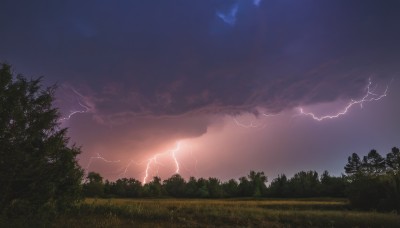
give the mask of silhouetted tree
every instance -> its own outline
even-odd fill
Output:
[[[119,179],[115,182],[110,183],[109,191],[108,192],[104,191],[110,196],[125,197],[133,198],[141,196],[143,192],[143,188],[141,182],[133,178],[121,178],[123,179]],[[105,185],[106,187],[107,185],[107,180]]]
[[[142,183],[140,181],[133,178],[129,178],[126,182],[126,196],[129,197],[140,197],[142,194]]]
[[[156,176],[155,176],[152,181],[144,185],[144,193],[146,196],[155,197],[160,197],[164,195],[164,190],[161,183],[161,178]]]
[[[351,181],[347,189],[347,195],[352,206],[356,208],[368,209],[391,210],[400,210],[400,178],[398,174],[399,151],[395,146],[391,152],[386,155],[387,161],[375,150],[370,151],[367,156],[364,156],[361,169],[355,176],[351,176]]]
[[[359,156],[355,153],[352,154],[352,155],[348,157],[348,162],[345,166],[345,168],[344,168],[347,175],[352,175],[356,174],[361,170],[362,164],[362,163]]]
[[[265,172],[260,172],[250,171],[250,173],[248,176],[251,186],[252,196],[256,197],[260,197],[266,194],[266,186],[267,178],[264,173]]]
[[[247,197],[252,196],[254,192],[253,191],[252,186],[250,182],[247,178],[248,177],[240,177],[239,179],[238,192],[238,196],[243,197]]]
[[[399,173],[400,171],[400,153],[399,148],[395,147],[393,147],[390,153],[387,154],[386,159],[387,168],[389,171],[393,171]]]
[[[384,173],[386,167],[386,163],[384,158],[375,150],[371,150],[368,154],[368,155],[363,157],[362,168],[365,173],[371,175],[378,175]]]
[[[168,179],[163,181],[163,185],[166,191],[169,196],[178,197],[184,197],[185,195],[185,191],[186,183],[184,179],[178,174],[174,174],[173,176]]]
[[[185,196],[190,197],[194,197],[198,196],[196,194],[198,189],[197,185],[197,181],[195,177],[190,177],[188,183],[187,181],[186,187]]]
[[[312,171],[304,172],[306,171],[302,171],[297,173],[290,179],[289,183],[290,189],[292,196],[299,197],[305,197],[318,196],[319,192],[319,179],[318,174],[316,171]]]
[[[282,174],[277,177],[278,178],[273,179],[269,187],[268,191],[268,195],[275,197],[288,197],[289,195],[289,183],[285,174]]]
[[[196,197],[203,198],[208,198],[209,196],[208,186],[208,182],[207,180],[203,178],[199,178],[197,181],[197,188]]]
[[[221,187],[224,193],[225,197],[236,197],[238,194],[238,182],[236,180],[232,179],[227,182],[224,182]]]
[[[103,178],[99,173],[93,172],[89,172],[86,178],[86,180],[83,186],[85,196],[90,197],[100,197],[104,195],[104,187]]]
[[[378,205],[380,201],[384,196],[384,189],[381,181],[379,176],[358,175],[358,176],[354,178],[347,189],[347,195],[352,206],[356,208],[363,209],[369,209],[373,208],[377,209]]]
[[[330,176],[328,171],[324,171],[321,177],[320,184],[321,182],[321,189],[320,187],[321,193],[320,191],[321,196],[330,197],[344,197],[345,195],[345,191],[347,186],[347,182],[345,176],[338,177]]]
[[[223,193],[220,180],[219,179],[210,177],[207,182],[207,188],[209,193],[209,197],[214,198],[219,198],[223,196]]]
[[[28,80],[19,74],[14,79],[9,65],[3,64],[0,67],[0,212],[12,205],[25,204],[33,212],[45,205],[55,205],[59,208],[63,208],[80,199],[81,182],[83,173],[76,160],[76,156],[80,153],[80,149],[74,146],[68,146],[69,140],[66,136],[67,130],[59,128],[59,111],[51,105],[54,99],[55,86],[46,88],[42,87],[40,78]]]

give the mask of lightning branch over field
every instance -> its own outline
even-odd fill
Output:
[[[177,144],[176,148],[165,152],[156,154],[151,158],[147,161],[145,172],[145,177],[144,175],[143,181],[144,185],[147,181],[148,176],[149,178],[149,172],[152,164],[159,164],[157,160],[158,157],[162,155],[169,154],[172,158],[175,164],[175,173],[179,173],[180,167],[180,165],[176,157],[176,152],[178,152],[180,150],[181,144],[180,142],[177,142]]]
[[[88,113],[91,109],[88,104],[82,104],[87,102],[84,102],[84,96],[82,95],[74,89],[72,87],[71,89],[75,95],[76,98],[79,105],[83,110],[76,110],[70,111],[70,112],[66,117],[60,118],[60,120],[61,122],[69,120],[75,115],[78,114]]]
[[[86,171],[88,171],[90,166],[92,163],[94,159],[98,159],[104,161],[102,162],[111,163],[119,163],[122,161],[118,160],[109,160],[103,157],[98,153],[97,152],[97,156],[91,157],[90,158],[87,166],[86,167]]]
[[[158,153],[154,155],[150,158],[141,162],[136,162],[133,160],[129,161],[127,165],[120,169],[120,176],[125,176],[128,170],[131,165],[135,165],[139,166],[145,164],[146,164],[144,172],[143,182],[141,183],[146,184],[147,180],[149,177],[152,167],[156,165],[157,170],[156,173],[158,174],[159,165],[160,166],[164,166],[158,160],[159,157],[164,156],[170,156],[173,161],[175,168],[175,169],[174,173],[178,174],[180,170],[180,166],[181,166],[177,158],[176,154],[181,148],[181,142],[177,142],[177,144],[175,148],[164,152]],[[122,162],[120,160],[116,160],[114,161],[106,159],[99,154],[96,155],[98,156],[91,157],[87,166],[86,165],[86,170],[89,170],[90,166],[92,163],[94,159],[98,159],[104,162],[109,163],[118,163]]]
[[[372,83],[370,79],[369,79],[367,87],[367,91],[365,95],[361,99],[357,100],[351,100],[349,103],[343,110],[331,115],[319,116],[316,114],[312,112],[307,112],[301,107],[299,108],[300,114],[298,115],[302,115],[309,116],[313,119],[317,121],[321,121],[329,119],[334,119],[346,114],[347,114],[350,109],[355,105],[360,105],[361,108],[363,108],[363,103],[368,102],[377,101],[387,96],[388,89],[387,85],[385,91],[381,94],[377,94],[371,91],[371,85]]]

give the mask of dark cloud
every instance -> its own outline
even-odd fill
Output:
[[[324,1],[306,0],[302,1],[292,0],[213,0],[191,1],[184,0],[124,1],[91,0],[87,1],[36,1],[4,0],[0,8],[0,61],[6,61],[14,65],[14,70],[29,76],[44,75],[47,84],[56,82],[60,85],[57,104],[66,117],[75,111],[81,111],[67,123],[74,140],[92,154],[100,147],[113,156],[135,153],[140,154],[158,145],[184,138],[195,138],[209,133],[210,126],[215,126],[225,115],[256,114],[260,110],[270,113],[280,113],[300,106],[354,99],[363,96],[369,77],[380,89],[400,74],[399,62],[400,56],[399,1],[347,0]]]
[[[371,73],[376,73],[377,78],[383,77],[382,67],[395,68],[399,54],[397,42],[400,34],[397,28],[398,15],[389,3],[380,4],[374,1],[335,1],[329,2],[307,1],[253,1],[204,1],[198,2],[176,1],[171,2],[165,1],[151,2],[137,1],[113,3],[102,1],[69,2],[44,4],[40,2],[21,4],[6,1],[2,15],[4,40],[0,49],[4,55],[23,63],[29,60],[38,65],[48,65],[49,70],[57,68],[57,72],[48,75],[62,81],[67,81],[92,100],[98,112],[108,115],[124,112],[141,115],[174,115],[202,111],[213,113],[252,112],[256,107],[260,106],[275,112],[304,103],[331,101],[340,98],[348,98],[359,95]],[[19,19],[7,24],[7,17]]]

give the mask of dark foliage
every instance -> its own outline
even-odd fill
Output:
[[[274,179],[269,187],[266,186],[267,177],[261,172],[251,171],[248,176],[239,178],[239,183],[233,179],[226,182],[222,182],[218,179],[213,177],[207,179],[190,177],[187,183],[178,173],[162,182],[159,177],[154,177],[153,181],[144,185],[134,179],[119,179],[115,182],[106,181],[102,183],[104,190],[104,195],[100,194],[95,195],[91,192],[85,190],[86,196],[91,197],[95,196],[114,197],[164,197],[187,198],[221,198],[244,197],[315,197],[319,196],[328,197],[344,197],[346,182],[346,177],[331,177],[326,170],[320,180],[318,178],[318,173],[314,171],[302,172],[295,174],[293,178],[287,179],[285,175],[278,176],[278,178]],[[88,180],[84,185],[87,190],[92,181]],[[102,187],[98,187],[97,189],[102,189]]]
[[[349,162],[345,167],[347,175],[348,173],[349,186],[347,189],[347,195],[353,207],[363,209],[394,210],[400,211],[400,154],[398,148],[394,147],[391,152],[386,155],[386,159],[381,156],[376,150],[372,150],[365,156],[363,158],[362,162],[357,170],[355,171],[346,168],[352,166],[353,160],[349,158]]]
[[[53,211],[59,209],[63,209],[80,199],[81,182],[83,173],[76,160],[76,156],[80,153],[80,149],[74,146],[69,147],[65,129],[60,129],[58,120],[59,116],[58,110],[52,106],[54,95],[55,87],[42,88],[41,78],[28,80],[20,75],[14,77],[9,65],[3,64],[0,68],[0,196],[0,211],[11,216],[17,215],[21,216],[38,212],[51,207]]]

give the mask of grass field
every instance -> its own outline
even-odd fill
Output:
[[[221,200],[187,199],[180,200],[176,199],[88,199],[77,208],[68,214],[57,219],[54,224],[57,227],[400,227],[400,216],[394,213],[365,212],[348,210],[347,200],[335,199],[264,199],[260,200],[250,199]]]

